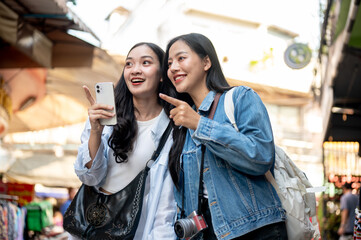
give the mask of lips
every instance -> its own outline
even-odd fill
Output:
[[[138,85],[142,84],[145,80],[141,78],[132,78],[131,81],[132,85]]]

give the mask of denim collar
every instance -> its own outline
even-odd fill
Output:
[[[210,91],[202,102],[198,110],[199,114],[204,117],[207,117],[213,102],[216,94],[216,92],[212,91]],[[197,147],[202,143],[198,140],[193,138],[192,139]],[[193,135],[195,131],[196,130],[188,129],[190,136],[194,136]],[[193,109],[196,110],[196,108],[197,107],[193,106]]]
[[[210,91],[202,102],[198,110],[201,114],[202,116],[206,116],[206,113],[210,111],[211,106],[214,100],[216,93],[214,91]]]

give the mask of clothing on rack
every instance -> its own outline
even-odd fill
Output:
[[[12,196],[6,195],[1,194],[0,199],[0,239],[5,240],[20,240],[24,239],[24,233],[26,213],[26,208],[22,207],[19,207],[17,203],[9,201],[7,200],[16,200],[16,196]]]

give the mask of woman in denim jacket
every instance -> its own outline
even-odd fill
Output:
[[[160,97],[176,107],[170,111],[170,117],[179,128],[174,129],[173,135],[174,143],[170,153],[169,168],[175,186],[176,200],[183,216],[178,217],[185,218],[194,211],[201,210],[198,214],[202,214],[208,227],[195,237],[208,240],[215,239],[288,239],[285,224],[285,214],[277,194],[264,175],[269,169],[273,174],[275,154],[273,135],[267,111],[260,98],[252,89],[242,86],[236,88],[233,94],[233,100],[235,104],[234,113],[239,132],[232,126],[224,111],[224,100],[225,94],[230,88],[222,72],[215,49],[209,39],[200,34],[192,33],[176,37],[169,42],[167,47],[164,66],[168,66],[163,73],[164,80],[171,81],[179,93],[183,93],[183,99],[176,99],[161,93]],[[216,93],[222,93],[213,120],[208,117]],[[203,172],[203,185],[199,183],[202,154],[201,145],[205,146],[205,152]],[[203,187],[200,199],[200,209],[198,198],[199,186]],[[177,229],[178,235],[183,233]],[[195,232],[202,228],[196,227]]]
[[[145,166],[158,145],[159,141],[169,122],[168,116],[170,109],[170,105],[159,98],[157,93],[162,92],[175,96],[176,91],[171,83],[162,82],[162,67],[164,52],[160,47],[152,43],[138,43],[130,49],[126,59],[122,76],[115,88],[115,98],[118,123],[114,126],[101,126],[99,119],[109,118],[114,115],[106,110],[112,110],[111,106],[95,103],[88,88],[84,87],[88,99],[91,105],[88,111],[89,117],[81,137],[82,144],[79,148],[77,159],[74,165],[76,174],[83,183],[93,186],[106,194],[113,194],[124,188],[128,183],[132,181]],[[168,170],[168,154],[173,142],[171,135],[158,157],[151,167],[148,175],[140,221],[134,237],[137,240],[169,240],[176,239],[173,229],[177,209],[173,189],[174,185]]]

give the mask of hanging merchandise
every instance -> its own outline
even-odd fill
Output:
[[[10,195],[0,194],[0,239],[23,239],[25,223],[26,210],[23,206],[22,208],[16,203],[17,197]]]
[[[358,155],[359,149],[359,142],[338,142],[328,141],[323,143],[324,156],[325,166],[325,173],[330,182],[335,182],[337,187],[341,187],[344,183],[343,181],[339,182],[342,179],[340,178],[361,176],[361,159]],[[350,180],[353,182],[358,181],[355,179]]]

